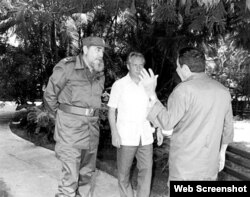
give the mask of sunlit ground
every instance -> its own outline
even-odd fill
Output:
[[[16,102],[11,102],[7,101],[3,102],[4,101],[0,101],[0,113],[3,112],[11,112],[15,111],[15,110],[17,106],[18,105],[14,103]],[[41,102],[35,102],[36,106],[41,104]],[[33,104],[30,102],[28,102],[28,104]]]
[[[16,102],[7,102],[9,101],[4,102],[0,101],[0,122],[7,122],[13,118],[14,117],[14,113],[17,106],[18,105],[14,103]],[[41,104],[41,102],[35,102],[36,106]],[[29,103],[27,104],[32,104],[30,103]],[[23,109],[21,110],[26,110],[24,109]]]
[[[246,147],[250,149],[250,120],[243,120],[241,121],[235,121],[234,124],[235,133],[234,138],[234,142],[239,142],[244,143]]]

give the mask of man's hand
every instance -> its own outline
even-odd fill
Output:
[[[225,161],[226,151],[228,144],[222,144],[220,152],[219,165],[219,172],[222,171],[225,165]]]
[[[160,146],[162,145],[164,137],[162,133],[162,130],[159,128],[158,127],[156,132],[158,133],[156,133],[157,137],[157,145]]]
[[[158,75],[154,75],[153,71],[151,70],[153,69],[149,69],[149,73],[145,70],[147,69],[143,69],[140,74],[140,79],[143,86],[145,90],[145,91],[149,97],[156,97],[156,95],[155,90],[157,85],[157,81]]]
[[[112,145],[118,148],[120,148],[121,142],[121,138],[118,132],[116,131],[117,132],[112,132]]]
[[[225,165],[225,154],[220,153],[219,164],[219,172],[223,170]]]
[[[121,142],[121,138],[118,132],[116,125],[116,110],[118,109],[110,107],[109,109],[108,116],[109,121],[111,129],[112,141],[112,145],[118,148],[120,148]]]

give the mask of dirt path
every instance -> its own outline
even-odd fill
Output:
[[[0,197],[54,197],[57,190],[57,187],[60,175],[60,163],[56,158],[53,151],[37,146],[32,143],[21,138],[12,133],[9,127],[9,122],[16,113],[8,109],[8,110],[1,108],[0,111]],[[102,171],[97,170],[95,174],[95,186],[94,197],[101,197],[105,196],[112,197],[117,197],[119,194],[117,183],[117,179]]]

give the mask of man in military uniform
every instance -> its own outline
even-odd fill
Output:
[[[46,107],[56,116],[54,138],[56,142],[55,151],[57,158],[61,161],[62,169],[61,180],[58,187],[59,192],[56,195],[56,197],[89,197],[93,191],[91,181],[96,165],[96,159],[99,140],[99,136],[98,113],[101,106],[101,95],[103,91],[105,78],[103,71],[104,66],[103,61],[103,55],[106,45],[103,39],[98,37],[88,37],[83,39],[83,54],[73,57],[69,57],[62,60],[55,66],[44,93],[44,99]]]

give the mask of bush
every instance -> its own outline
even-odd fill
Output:
[[[55,142],[53,141],[54,127],[54,123],[55,121],[53,115],[46,111],[43,104],[42,104],[38,106],[25,104],[26,105],[21,105],[17,107],[18,112],[23,112],[21,116],[19,115],[13,119],[15,119],[15,121],[19,119],[20,121],[20,126],[25,127],[27,131],[27,133],[30,137],[36,135],[43,138],[42,139],[43,141],[47,140],[50,142]]]

